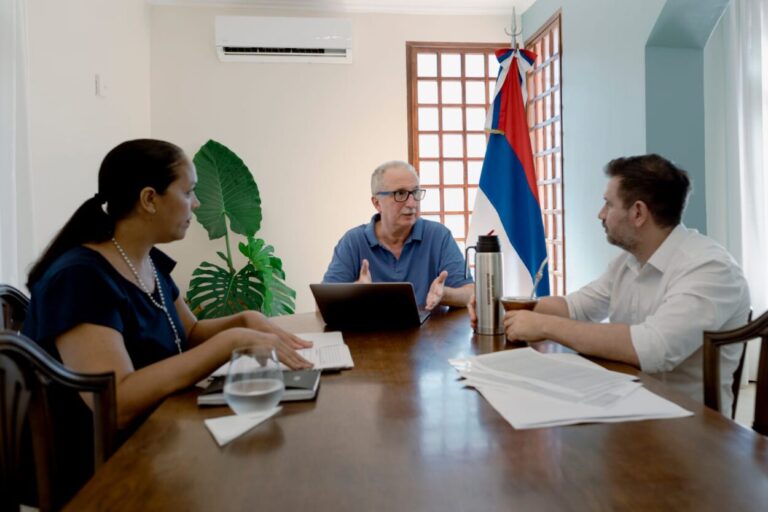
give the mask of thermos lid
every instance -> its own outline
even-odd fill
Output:
[[[499,240],[497,235],[480,235],[477,242],[476,249],[478,253],[500,252],[500,247]]]

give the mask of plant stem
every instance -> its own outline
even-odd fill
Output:
[[[229,268],[230,271],[234,273],[235,272],[232,260],[230,245],[229,235],[229,231],[227,228],[225,231],[225,240],[227,255],[227,261]]]

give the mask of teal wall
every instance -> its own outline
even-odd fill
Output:
[[[693,183],[693,191],[682,221],[689,227],[697,229],[704,234],[707,230],[706,195],[704,95],[703,76],[703,49],[695,48],[650,47],[646,47],[646,146],[649,153],[658,153],[670,159],[689,173]]]
[[[522,15],[524,38],[529,37],[558,10],[562,8],[562,81],[564,182],[564,201],[566,240],[567,290],[572,291],[598,277],[618,250],[606,242],[602,226],[597,218],[606,182],[602,167],[610,160],[622,156],[646,153],[645,62],[645,45],[666,0],[539,0]]]
[[[722,175],[729,159],[722,155],[725,150],[711,151],[712,142],[718,140],[717,123],[729,114],[721,102],[711,103],[722,89],[717,70],[717,59],[726,54],[719,34],[716,48],[706,49],[712,33],[730,0],[538,0],[522,15],[523,37],[527,38],[542,26],[557,10],[561,9],[563,139],[567,290],[572,291],[598,277],[618,250],[607,243],[596,215],[601,205],[606,179],[603,173],[603,166],[612,158],[655,152],[672,159],[692,175],[694,190],[683,220],[686,224],[703,232],[713,223],[713,208],[728,209],[721,203],[720,182],[714,179]],[[725,233],[724,226],[717,222],[717,233]],[[708,208],[707,198],[715,204]],[[708,191],[707,183],[715,183]]]

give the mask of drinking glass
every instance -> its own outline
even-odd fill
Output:
[[[283,374],[274,349],[261,347],[244,347],[233,350],[224,388],[224,395],[228,404],[236,414],[245,414],[269,410],[277,406],[284,392]]]

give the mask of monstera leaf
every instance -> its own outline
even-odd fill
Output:
[[[259,190],[249,169],[239,157],[225,146],[210,139],[206,144],[202,146],[193,159],[198,175],[198,181],[195,191],[201,206],[195,211],[195,216],[207,231],[210,239],[217,239],[227,234],[225,217],[229,219],[231,229],[236,233],[252,237],[260,228],[262,217]]]
[[[262,219],[259,191],[251,173],[240,158],[225,146],[210,139],[193,158],[198,174],[198,183],[195,191],[200,202],[200,206],[195,213],[197,219],[207,231],[210,239],[225,238],[226,253],[216,252],[225,265],[203,261],[193,273],[186,298],[191,308],[199,318],[217,318],[249,309],[258,310],[269,316],[294,313],[295,291],[286,285],[281,260],[273,254],[274,249],[262,240],[254,238]],[[239,251],[249,260],[241,270],[235,270],[231,255],[229,230],[247,236],[247,243],[239,243]]]

